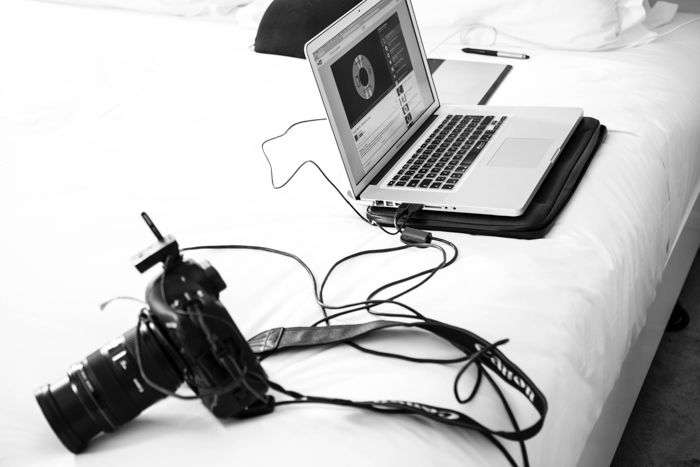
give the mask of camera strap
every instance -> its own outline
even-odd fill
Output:
[[[393,328],[416,328],[424,330],[444,339],[464,354],[463,366],[457,376],[457,382],[472,363],[477,369],[477,379],[472,393],[466,399],[459,396],[455,387],[455,395],[460,403],[466,403],[472,400],[478,390],[485,368],[495,374],[529,400],[539,415],[539,419],[527,428],[520,429],[500,390],[495,388],[499,393],[513,424],[513,430],[492,430],[462,412],[447,408],[416,402],[393,400],[369,401],[353,401],[341,399],[307,396],[282,388],[279,384],[271,382],[271,387],[288,395],[300,402],[318,402],[357,407],[390,414],[414,414],[444,423],[478,431],[488,436],[494,436],[513,441],[523,441],[536,435],[542,427],[547,410],[547,402],[545,396],[526,374],[497,348],[506,340],[492,344],[470,331],[432,319],[416,322],[403,322],[387,320],[380,320],[358,324],[336,325],[309,327],[278,327],[260,333],[248,341],[253,351],[262,359],[282,351],[351,342],[355,339],[382,330]],[[485,375],[492,382],[492,377]]]

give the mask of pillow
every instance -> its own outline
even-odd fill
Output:
[[[460,29],[462,42],[475,45],[491,46],[497,44],[506,44],[526,46],[541,46],[551,48],[571,50],[599,50],[636,45],[653,40],[656,36],[644,24],[650,13],[649,2],[644,0],[412,0],[420,28],[438,27]],[[673,16],[667,7],[663,20],[668,23]],[[658,2],[651,10],[655,9],[665,2]]]
[[[508,39],[543,45],[554,48],[581,50],[595,49],[616,40],[619,29],[619,25],[616,2],[611,0],[422,0],[414,0],[413,4],[419,27],[458,27],[463,30],[485,28],[491,28],[496,31],[495,42],[501,42]]]
[[[647,13],[651,8],[647,0],[617,0],[616,6],[620,28],[620,34],[642,23],[646,17]]]
[[[304,46],[307,41],[316,35],[337,19],[356,5],[361,0],[274,0],[269,6],[262,17],[257,33],[254,47],[256,52],[283,55],[305,59]]]
[[[530,47],[534,46],[570,50],[604,50],[637,45],[652,41],[658,36],[650,29],[669,22],[675,14],[675,5],[660,0],[650,7],[648,0],[411,0],[420,29],[437,29],[447,35],[459,30],[462,43],[470,45],[483,46],[506,45]],[[255,24],[260,21],[254,50],[265,53],[273,53],[303,58],[304,43],[360,1],[357,0],[254,0],[250,5],[241,8],[241,12],[250,11]],[[258,16],[267,7],[261,22]]]

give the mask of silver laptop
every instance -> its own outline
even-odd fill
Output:
[[[305,45],[305,53],[312,67],[355,199],[378,206],[397,206],[403,203],[422,203],[425,209],[509,216],[518,216],[524,212],[551,166],[582,116],[582,109],[554,107],[507,107],[440,105],[427,63],[410,0],[365,0],[335,22]]]

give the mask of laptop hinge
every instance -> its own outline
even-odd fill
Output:
[[[391,170],[398,161],[414,143],[419,138],[426,132],[428,127],[434,122],[438,115],[434,113],[434,114],[430,116],[406,142],[402,146],[392,158],[372,180],[368,186],[378,184],[390,169]]]

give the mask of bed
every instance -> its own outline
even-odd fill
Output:
[[[282,191],[273,190],[259,143],[302,119],[323,117],[323,108],[307,63],[299,59],[253,53],[255,29],[241,22],[178,17],[12,0],[0,5],[0,197],[3,205],[1,362],[6,374],[0,387],[0,464],[9,466],[124,465],[272,465],[508,465],[502,455],[480,435],[409,417],[389,417],[353,409],[321,406],[279,407],[273,414],[240,422],[217,420],[198,403],[163,399],[116,433],[96,440],[85,454],[75,457],[56,440],[32,396],[38,386],[61,379],[70,365],[135,325],[139,305],[120,300],[101,312],[98,305],[115,296],[142,297],[147,278],[138,274],[128,259],[153,241],[138,214],[147,210],[164,232],[174,234],[182,245],[225,243],[265,245],[296,253],[321,275],[340,257],[361,249],[394,246],[396,240],[360,221],[316,171],[305,169]],[[460,248],[459,261],[405,299],[407,303],[436,318],[468,329],[491,341],[511,339],[501,350],[534,380],[549,400],[549,412],[541,433],[527,443],[532,466],[604,465],[609,463],[700,240],[697,201],[700,179],[700,17],[679,12],[654,43],[602,52],[538,49],[531,60],[518,62],[489,104],[580,106],[607,126],[610,133],[570,202],[546,238],[528,241],[443,233]],[[405,399],[454,406],[445,368],[371,358],[343,345],[330,349],[280,355],[263,363],[271,377],[300,392],[358,399]],[[306,275],[292,261],[252,252],[207,252],[191,256],[212,261],[229,285],[221,298],[246,336],[275,326],[307,325],[320,317]],[[303,159],[314,158],[340,187],[348,186],[327,122],[315,122],[299,127],[267,147],[277,181],[286,179]],[[329,301],[355,300],[404,271],[433,265],[437,257],[427,250],[364,260],[341,269],[326,294]],[[508,420],[492,395],[484,394],[464,410],[491,426],[504,426]],[[458,36],[425,31],[426,48],[432,57],[461,59]],[[447,350],[431,339],[390,339],[385,345],[396,350],[444,355]],[[514,410],[523,421],[534,419],[527,402],[514,400]],[[517,457],[517,445],[507,445]]]

